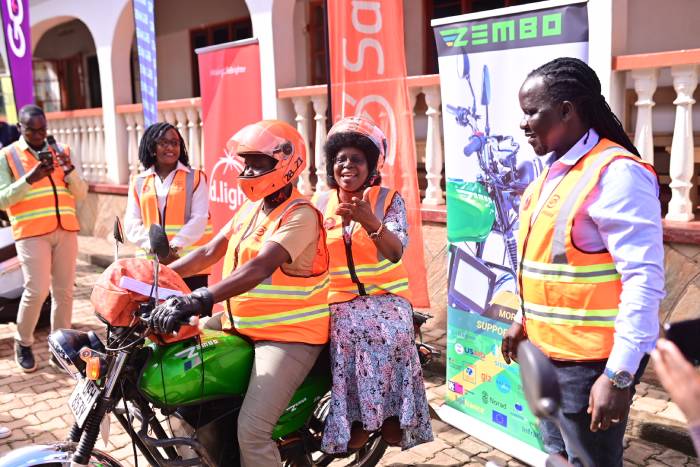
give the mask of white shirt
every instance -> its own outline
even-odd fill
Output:
[[[206,180],[202,177],[198,186],[194,192],[191,205],[191,217],[170,242],[170,246],[181,248],[191,245],[201,238],[205,231],[208,218],[209,208],[208,186]],[[143,221],[139,204],[133,193],[133,187],[130,186],[125,217],[125,235],[129,241],[142,248],[149,249],[150,245],[147,228],[143,225]],[[155,187],[159,211],[162,218],[169,190],[177,171],[182,170],[189,173],[191,169],[178,161],[177,167],[162,181],[159,176],[155,176]],[[137,175],[137,178],[145,178],[155,173],[154,166]]]

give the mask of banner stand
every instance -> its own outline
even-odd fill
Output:
[[[509,439],[507,443],[503,443],[503,432],[475,419],[466,419],[463,413],[443,403],[436,411],[441,420],[482,441],[515,458],[521,459],[536,467],[545,467],[548,455],[540,450],[529,445],[517,439]]]

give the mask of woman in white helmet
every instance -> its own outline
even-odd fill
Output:
[[[406,270],[401,261],[408,239],[405,205],[399,193],[392,189],[380,186],[380,173],[387,145],[383,132],[370,121],[357,117],[343,118],[331,128],[325,148],[326,155],[327,181],[332,190],[316,195],[313,203],[323,213],[330,259],[331,356],[333,375],[333,385],[330,410],[324,431],[323,450],[332,453],[360,448],[368,439],[371,433],[379,431],[386,442],[406,449],[433,439],[422,374],[414,338],[411,298]]]

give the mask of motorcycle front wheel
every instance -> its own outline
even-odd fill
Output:
[[[28,446],[13,450],[0,459],[0,467],[70,467],[72,458],[77,448],[77,443],[71,442],[62,442],[49,445],[36,445]],[[87,466],[118,467],[123,467],[118,461],[107,454],[97,450],[93,450]]]
[[[336,460],[341,460],[343,467],[374,467],[383,456],[388,446],[379,433],[372,433],[366,444],[358,450],[351,453],[339,454],[327,454],[319,450],[323,432],[323,428],[330,409],[330,392],[320,400],[306,427],[307,432],[310,436],[303,455],[294,459],[287,460],[283,463],[285,467],[324,467]]]

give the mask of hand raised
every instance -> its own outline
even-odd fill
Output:
[[[26,179],[29,184],[32,184],[43,179],[51,174],[54,170],[54,166],[51,164],[47,164],[40,162],[28,173]]]

